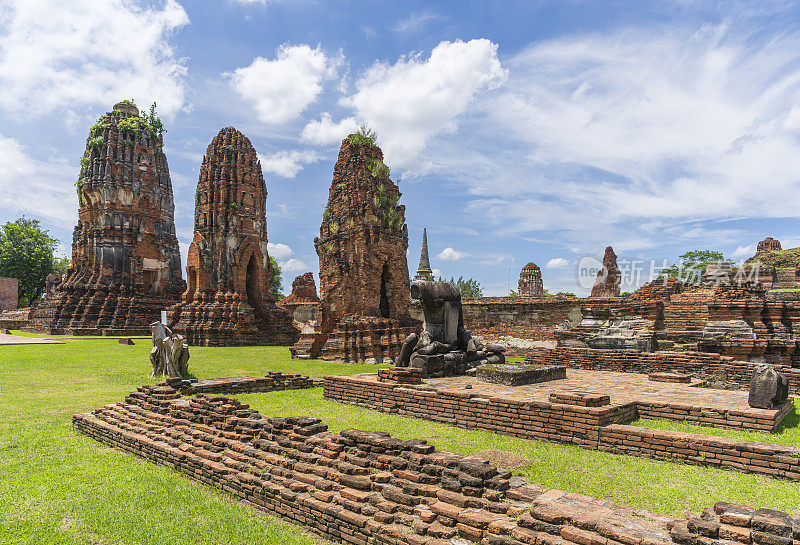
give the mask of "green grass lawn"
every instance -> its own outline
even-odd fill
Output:
[[[182,477],[179,473],[106,447],[77,433],[71,426],[71,415],[118,401],[138,385],[149,383],[149,340],[138,341],[135,346],[118,345],[116,339],[67,340],[65,345],[0,346],[0,543],[150,544],[155,543],[255,544],[314,543],[317,538],[239,502],[228,495]],[[800,484],[751,475],[612,455],[566,446],[511,438],[381,413],[325,400],[318,389],[237,396],[266,415],[311,415],[323,418],[333,431],[349,427],[384,430],[403,438],[420,437],[445,450],[468,454],[490,448],[515,452],[530,459],[530,466],[517,471],[538,484],[615,500],[620,504],[676,515],[710,506],[718,499],[800,513]],[[191,348],[190,371],[199,378],[262,374],[267,370],[301,373],[314,376],[375,371],[376,366],[342,365],[316,361],[290,360],[287,348],[251,347],[243,348]]]

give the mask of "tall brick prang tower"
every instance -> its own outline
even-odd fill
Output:
[[[79,219],[73,233],[71,266],[60,285],[37,309],[27,329],[55,334],[146,334],[150,323],[159,319],[160,312],[176,302],[184,288],[180,270],[180,254],[175,233],[173,196],[167,161],[162,149],[161,123],[151,110],[151,116],[141,116],[137,107],[128,100],[117,104],[91,128],[82,160],[77,187],[79,198]]]
[[[542,275],[541,270],[534,262],[530,262],[521,270],[518,285],[518,295],[526,297],[543,297],[544,292]]]
[[[604,298],[620,296],[621,275],[617,263],[617,256],[611,246],[607,246],[605,250],[602,262],[603,266],[597,275],[596,281],[592,288],[590,297],[597,297]]]
[[[196,194],[194,237],[189,249],[187,267],[187,287],[181,301],[170,310],[170,327],[185,335],[189,344],[209,346],[291,344],[296,341],[297,331],[291,326],[291,318],[286,311],[277,307],[268,287],[272,272],[267,251],[267,235],[265,207],[267,192],[258,156],[249,140],[234,127],[226,127],[210,142],[202,162]]]
[[[355,134],[343,140],[334,170],[328,203],[325,209],[319,237],[314,240],[320,266],[321,327],[313,336],[313,343],[309,337],[296,346],[295,355],[355,361],[381,360],[396,357],[407,334],[418,327],[418,322],[409,316],[410,286],[406,255],[408,240],[404,206],[398,204],[401,195],[395,183],[391,180],[380,149],[371,139]]]

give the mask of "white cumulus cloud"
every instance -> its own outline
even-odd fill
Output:
[[[548,261],[545,267],[551,269],[558,268],[563,268],[568,266],[570,262],[567,259],[560,257],[556,258],[553,258]]]
[[[282,272],[289,273],[308,272],[309,267],[303,260],[295,258],[291,258],[291,259],[284,261],[279,262]]]
[[[264,172],[272,173],[285,178],[294,178],[298,172],[302,170],[304,164],[314,163],[320,159],[320,155],[312,151],[280,151],[270,155],[258,155]]]
[[[291,255],[293,251],[291,247],[285,244],[281,243],[267,243],[267,249],[270,256],[278,260],[284,259]]]
[[[73,227],[77,220],[77,193],[72,182],[77,176],[77,165],[71,165],[65,158],[56,156],[42,160],[31,156],[17,140],[0,135],[0,209],[11,215],[26,213],[31,216],[48,220],[63,228]]]
[[[124,0],[75,0],[68,2],[53,0],[0,0],[0,106],[23,116],[45,114],[57,109],[63,109],[70,113],[77,106],[102,104],[108,108],[121,99],[132,98],[143,102],[153,100],[157,102],[161,113],[171,115],[183,106],[185,100],[183,78],[186,73],[186,64],[168,40],[172,32],[190,22],[184,8],[173,0],[166,0],[162,7],[140,8],[136,3]]]
[[[454,261],[462,259],[468,255],[464,252],[458,251],[451,247],[447,247],[440,252],[437,256],[440,259],[447,261]]]
[[[740,245],[732,252],[731,257],[735,259],[738,258],[747,258],[751,257],[755,254],[756,248],[756,243],[746,245]]]
[[[486,38],[467,41],[443,42],[434,47],[427,59],[418,54],[401,57],[396,63],[375,62],[355,83],[356,93],[342,99],[342,104],[355,108],[357,120],[367,123],[378,132],[379,142],[390,164],[401,168],[418,167],[417,159],[430,137],[443,132],[452,132],[457,129],[459,116],[468,110],[478,93],[501,86],[507,78],[507,71],[502,67],[497,55],[498,46]]]
[[[228,74],[231,86],[243,99],[252,104],[259,119],[265,123],[280,124],[294,120],[311,104],[317,101],[323,87],[323,81],[334,74],[341,59],[328,57],[319,46],[313,49],[306,44],[294,45],[283,44],[278,50],[274,59],[256,57],[249,66],[238,68]]]
[[[338,143],[345,137],[355,131],[357,127],[357,123],[354,117],[348,117],[344,118],[338,122],[333,122],[329,113],[322,113],[320,120],[311,120],[304,128],[301,135],[303,139],[311,143],[319,145],[325,145]]]

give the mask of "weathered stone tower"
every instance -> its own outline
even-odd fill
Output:
[[[351,135],[342,142],[320,231],[315,243],[320,265],[320,290],[322,322],[312,337],[307,335],[295,348],[294,356],[309,356],[350,361],[377,361],[396,357],[407,334],[418,327],[418,322],[409,316],[410,286],[407,264],[408,235],[404,216],[405,206],[397,204],[401,195],[397,187],[391,180],[380,149],[369,139],[359,135]]]
[[[598,273],[595,283],[592,288],[590,297],[618,297],[620,293],[621,275],[617,263],[617,256],[610,245],[605,250],[603,260],[603,267]]]
[[[176,302],[184,288],[180,270],[180,254],[175,233],[173,196],[167,161],[162,149],[161,124],[152,111],[150,116],[140,116],[137,106],[127,101],[118,103],[91,128],[82,160],[78,183],[79,219],[73,233],[71,266],[60,284],[37,309],[28,329],[52,333],[117,335],[147,333],[149,324],[159,319],[160,312]]]
[[[530,262],[521,270],[518,285],[518,292],[519,296],[536,297],[543,297],[544,292],[542,276],[540,268],[534,262]]]
[[[416,273],[414,279],[418,280],[435,281],[430,264],[429,257],[426,227],[423,230],[423,237],[422,246],[419,265]]]
[[[257,154],[249,140],[232,126],[221,130],[208,147],[201,166],[196,195],[194,237],[188,252],[187,287],[181,301],[170,310],[170,327],[186,335],[189,344],[222,346],[237,345],[292,344],[297,338],[288,313],[277,307],[268,287],[272,272],[268,257],[265,207],[267,192]]]

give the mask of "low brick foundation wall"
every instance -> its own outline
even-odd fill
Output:
[[[723,439],[704,435],[654,430],[625,425],[640,416],[691,420],[695,410],[698,423],[706,424],[721,419],[752,419],[746,410],[706,414],[700,409],[672,407],[654,403],[646,404],[633,403],[592,407],[533,401],[525,402],[498,397],[482,398],[466,389],[462,392],[440,391],[387,382],[383,383],[357,376],[328,376],[324,382],[324,396],[329,399],[355,404],[376,410],[427,419],[469,429],[478,429],[516,437],[573,444],[586,448],[739,470],[800,481],[800,448],[794,447]],[[793,404],[786,403],[784,413],[793,410]],[[775,422],[763,423],[771,429]],[[750,422],[751,427],[759,424]]]
[[[730,381],[739,383],[741,389],[748,389],[754,367],[759,363],[735,360],[732,358],[711,353],[685,352],[665,352],[645,353],[633,350],[595,349],[563,347],[551,348],[534,348],[529,350],[525,362],[542,365],[564,365],[571,368],[648,374],[659,372],[678,372],[692,375],[699,378],[710,379],[717,373],[724,372]],[[785,375],[789,381],[790,393],[800,393],[800,369],[783,366],[776,366],[779,372]]]
[[[230,395],[242,393],[268,392],[292,389],[303,389],[316,387],[321,385],[321,381],[303,375],[269,372],[263,377],[253,377],[247,376],[216,379],[205,379],[192,382],[182,381],[181,385],[173,384],[184,393],[228,394]]]
[[[706,465],[794,480],[800,480],[800,448],[766,443],[741,441],[699,434],[650,429],[627,425],[612,424],[601,428],[598,450],[620,454],[649,457],[654,459],[676,461],[699,465]]]
[[[326,538],[356,544],[452,545],[452,538],[490,545],[538,544],[543,545],[671,545],[705,545],[712,542],[706,538],[736,534],[742,542],[770,545],[786,543],[780,538],[800,534],[800,520],[785,513],[717,503],[714,509],[680,519],[621,507],[606,501],[538,486],[511,476],[510,472],[471,458],[440,451],[420,440],[398,440],[383,432],[349,430],[332,434],[318,418],[267,418],[230,398],[200,394],[195,398],[182,398],[177,391],[164,384],[141,387],[122,402],[72,417],[74,426],[81,432],[101,442],[175,469],[191,478],[226,491],[263,510],[309,529]]]

